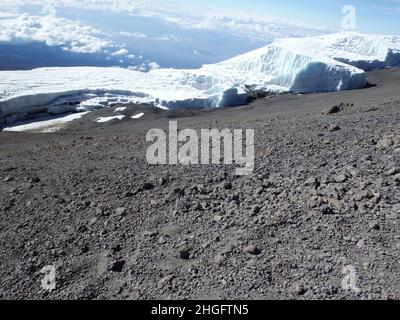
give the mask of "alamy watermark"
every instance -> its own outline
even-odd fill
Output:
[[[350,290],[357,294],[361,292],[357,285],[357,279],[358,281],[357,273],[355,267],[351,265],[348,265],[342,268],[342,274],[344,274],[344,278],[343,278],[341,283],[342,287],[342,289],[346,290]]]
[[[342,7],[342,14],[344,15],[341,22],[342,29],[350,31],[351,30],[356,30],[357,26],[356,12],[356,8],[352,5],[346,5]]]
[[[43,267],[40,272],[41,273],[45,275],[42,279],[41,281],[41,285],[43,289],[50,292],[56,289],[56,270],[55,266],[49,265],[44,267]]]
[[[227,165],[236,164],[236,175],[241,176],[251,174],[254,170],[254,129],[225,129],[221,130],[217,129],[200,129],[200,137],[196,130],[192,129],[185,129],[178,131],[177,121],[170,121],[168,133],[161,129],[151,129],[147,134],[146,141],[154,143],[147,148],[146,158],[149,164],[153,164],[174,165],[178,164],[187,165],[194,165],[198,164],[207,165],[212,165],[225,164]],[[223,154],[220,150],[223,149]]]

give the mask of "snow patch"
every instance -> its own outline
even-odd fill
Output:
[[[97,123],[103,123],[113,120],[121,120],[125,118],[125,115],[120,115],[116,116],[102,117],[97,118],[95,121]]]
[[[130,117],[133,119],[137,119],[141,118],[144,114],[145,113],[140,113],[138,114]]]
[[[44,133],[54,132],[59,130],[63,128],[66,124],[82,117],[89,112],[78,113],[72,114],[65,116],[52,119],[44,120],[37,121],[24,124],[21,124],[7,127],[2,130],[5,132],[25,132],[38,131]]]
[[[112,112],[116,113],[125,111],[127,108],[128,107],[119,107],[117,108]]]

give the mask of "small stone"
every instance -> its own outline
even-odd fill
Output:
[[[14,179],[12,177],[8,176],[3,180],[6,182],[12,181]]]
[[[374,221],[372,222],[370,222],[369,226],[371,230],[380,230],[380,227],[378,223]]]
[[[90,207],[91,203],[89,200],[85,200],[87,201],[83,201],[81,204],[82,207]]]
[[[120,244],[116,244],[112,246],[112,251],[115,252],[120,252],[122,250],[122,246]]]
[[[256,205],[256,207],[255,205],[252,209],[252,214],[256,215],[257,214],[261,211],[261,208],[260,207]]]
[[[84,225],[80,225],[78,228],[78,232],[80,233],[84,233],[84,232],[88,231],[88,227]]]
[[[81,246],[81,252],[83,253],[87,253],[89,250],[89,246],[86,244],[85,244]]]
[[[217,223],[222,221],[223,217],[220,215],[214,215],[212,219],[214,222],[218,222]]]
[[[329,126],[328,130],[330,131],[328,132],[333,132],[341,130],[340,126],[337,124],[331,124],[333,125]]]
[[[307,290],[304,286],[304,285],[296,283],[297,284],[294,284],[291,288],[291,292],[296,295],[300,296],[305,294],[307,291]]]
[[[356,245],[356,247],[360,249],[364,246],[365,242],[363,239],[359,241],[358,241]]]
[[[320,184],[319,180],[313,177],[311,177],[305,181],[304,185],[307,186],[312,186],[316,188],[318,188]]]
[[[203,209],[202,205],[199,203],[198,203],[192,208],[197,211],[202,211]]]
[[[362,156],[361,159],[362,162],[372,161],[373,159],[371,155],[364,155],[366,156]]]
[[[39,177],[34,177],[29,180],[33,183],[39,183],[41,181]]]
[[[226,260],[226,257],[224,255],[220,254],[219,254],[214,257],[214,261],[216,264],[220,264],[221,263],[225,260]]]
[[[343,183],[347,181],[348,177],[344,174],[340,174],[336,176],[335,175],[334,181],[337,183]]]
[[[392,176],[400,172],[397,170],[399,169],[393,168],[389,169],[385,174],[387,176]]]
[[[109,267],[109,270],[113,272],[122,272],[123,268],[125,264],[125,261],[123,260],[114,260]]]
[[[146,230],[148,231],[144,231],[143,236],[147,237],[151,237],[152,238],[158,235],[158,232],[156,231],[150,231]]]
[[[225,190],[231,190],[232,188],[232,184],[229,182],[225,182],[223,186]]]
[[[14,171],[18,168],[14,167],[7,167],[3,169],[3,172],[9,172]]]
[[[180,251],[179,254],[180,259],[187,260],[191,259],[190,258],[190,250],[188,249],[184,249]]]
[[[384,138],[379,141],[378,140],[377,147],[377,148],[381,150],[384,149],[391,147],[394,143],[392,139],[388,137],[384,137]]]
[[[142,186],[142,190],[152,190],[154,187],[154,185],[150,182],[145,182]]]
[[[229,254],[233,252],[235,248],[232,244],[228,244],[221,250],[220,254],[223,255]]]
[[[159,244],[165,244],[167,242],[163,236],[160,236],[157,241]]]
[[[319,208],[319,212],[324,215],[332,215],[336,213],[334,209],[331,207],[327,205],[323,205]]]
[[[167,177],[163,177],[158,180],[158,181],[161,186],[164,186],[169,183],[167,182],[169,181]]]
[[[322,115],[329,115],[340,112],[341,111],[341,107],[337,105],[333,106],[327,108],[322,111]]]
[[[127,209],[123,207],[119,207],[115,209],[115,214],[117,215],[121,215],[121,216],[126,214],[127,210]]]
[[[175,188],[174,191],[174,193],[181,196],[184,196],[185,194],[184,190],[178,187],[179,188]]]
[[[176,277],[175,275],[171,274],[166,276],[161,279],[160,280],[158,283],[158,288],[161,288],[167,285],[171,284],[171,283]]]
[[[128,192],[125,192],[124,197],[133,197],[134,195],[134,193],[130,191],[126,191]]]
[[[379,192],[377,193],[373,193],[373,197],[372,199],[373,203],[377,204],[381,201],[382,197],[382,196]]]
[[[248,246],[243,248],[243,251],[246,253],[248,253],[252,255],[259,255],[261,254],[261,250],[256,246],[254,245],[250,245]]]
[[[238,202],[240,200],[240,196],[238,194],[234,194],[231,199],[233,200],[231,201],[235,201]]]

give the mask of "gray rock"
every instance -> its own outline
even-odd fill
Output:
[[[324,109],[321,113],[323,114],[321,115],[329,115],[337,113],[341,111],[342,109],[342,105],[333,105],[335,106],[328,107]]]
[[[343,183],[347,181],[348,180],[348,176],[346,174],[342,173],[343,174],[340,174],[334,177],[334,181],[338,183]]]
[[[222,221],[223,217],[220,215],[214,215],[212,219],[213,221],[218,223]]]
[[[393,139],[392,139],[389,137],[385,137],[380,140],[379,140],[377,144],[377,148],[381,150],[391,147],[394,144]]]
[[[223,185],[224,189],[227,190],[231,190],[232,188],[232,184],[229,182],[225,182]]]
[[[38,177],[32,177],[31,179],[30,177],[30,182],[35,184],[41,182],[41,179]]]
[[[226,260],[226,256],[222,255],[223,254],[219,254],[215,256],[214,259],[213,259],[216,264],[220,264]]]
[[[122,272],[123,268],[124,268],[125,262],[124,260],[116,260],[112,262],[109,267],[109,270],[113,272],[118,272],[116,273]]]
[[[341,127],[337,124],[333,124],[331,125],[330,125],[328,129],[330,131],[328,132],[333,132],[341,130]]]
[[[398,204],[393,205],[392,210],[394,213],[399,214],[400,214],[400,203],[396,203]]]
[[[299,283],[295,283],[290,287],[290,291],[293,295],[300,296],[304,295],[308,290],[307,290],[303,284]]]
[[[121,215],[121,216],[126,214],[127,210],[125,207],[119,207],[115,209],[115,214],[117,215]]]
[[[180,196],[184,196],[185,195],[185,191],[182,189],[178,187],[173,190],[175,194],[176,194]]]
[[[181,249],[179,253],[179,255],[180,259],[187,260],[191,259],[190,258],[190,249],[188,248],[184,248],[186,249]]]
[[[323,205],[319,208],[319,212],[324,215],[332,215],[336,214],[335,208],[334,210],[331,206],[327,205]]]
[[[144,184],[143,182],[142,189],[143,190],[152,190],[154,188],[154,184],[150,182],[145,182]]]
[[[369,223],[369,226],[371,230],[380,230],[380,226],[378,222],[374,221],[373,221]]]
[[[261,250],[256,246],[254,245],[250,245],[245,247],[244,246],[243,251],[246,253],[253,255],[259,255],[261,254]]]
[[[399,169],[396,168],[392,168],[387,171],[385,173],[386,176],[392,176],[398,173],[399,173]]]
[[[168,275],[160,279],[157,286],[159,287],[157,288],[162,288],[166,286],[171,284],[171,282],[177,277],[173,274],[169,274],[171,275]]]
[[[314,177],[311,177],[305,181],[304,184],[306,186],[311,186],[315,188],[319,187],[320,183],[318,179]]]

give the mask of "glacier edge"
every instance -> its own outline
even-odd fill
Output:
[[[43,112],[53,114],[75,111],[86,111],[113,105],[127,103],[144,104],[168,109],[177,108],[205,108],[226,107],[245,104],[253,94],[252,90],[260,91],[305,93],[338,91],[364,88],[367,84],[366,71],[381,68],[400,65],[400,37],[362,35],[357,33],[345,32],[317,37],[279,39],[267,46],[213,65],[204,65],[201,69],[189,70],[163,69],[153,70],[147,73],[118,68],[80,67],[60,68],[45,68],[26,71],[1,71],[0,92],[0,124],[15,122],[36,113]]]

